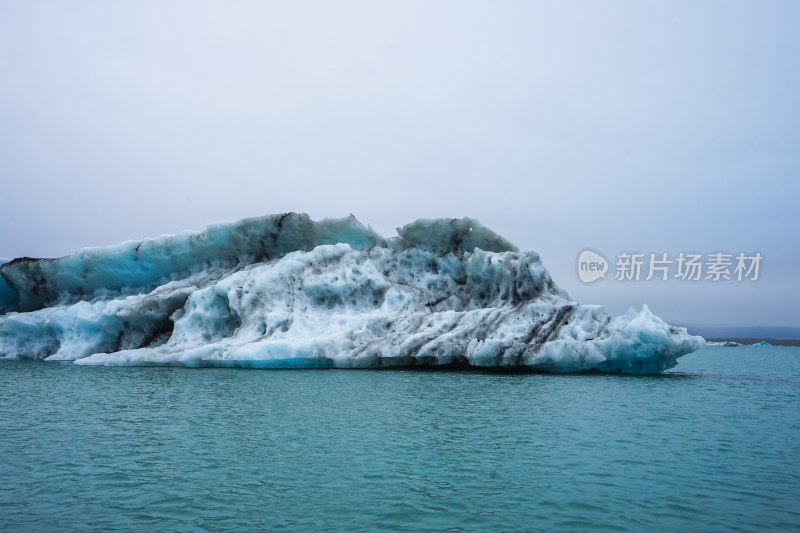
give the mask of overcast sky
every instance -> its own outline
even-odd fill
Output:
[[[51,2],[3,0],[0,13],[0,257],[65,255],[81,248],[203,227],[211,222],[286,211],[305,211],[315,218],[353,214],[385,234],[417,218],[473,216],[524,248],[539,251],[556,281],[581,303],[602,303],[615,315],[645,303],[665,319],[711,334],[726,327],[765,326],[800,329],[800,213],[800,1],[609,2],[391,2]],[[600,251],[613,262],[618,252],[760,252],[764,257],[757,282],[618,282],[610,278],[584,286],[576,276],[576,255],[586,246]]]

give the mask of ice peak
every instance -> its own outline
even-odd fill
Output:
[[[517,247],[475,219],[465,217],[458,219],[449,218],[429,219],[420,219],[397,229],[396,246],[401,249],[413,247],[436,252],[471,252],[476,248],[489,252],[519,251]]]

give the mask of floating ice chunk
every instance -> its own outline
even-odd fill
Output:
[[[398,230],[397,238],[385,240],[352,218],[314,223],[305,215],[283,215],[215,226],[198,234],[184,234],[104,249],[89,249],[59,260],[26,260],[0,267],[18,299],[17,311],[0,316],[0,357],[72,360],[79,364],[136,365],[234,366],[268,368],[373,368],[447,365],[556,372],[602,372],[657,373],[675,365],[679,356],[699,348],[705,342],[661,321],[646,308],[613,319],[598,305],[579,305],[552,281],[537,253],[520,251],[473,219],[418,221]]]
[[[741,344],[737,342],[733,341],[707,341],[706,346],[715,347],[734,347],[741,346]]]

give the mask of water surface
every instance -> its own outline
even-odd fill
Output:
[[[578,531],[790,531],[800,527],[800,347],[708,348],[682,358],[678,368],[663,376],[493,374],[474,372],[367,371],[325,370],[279,371],[216,369],[86,367],[71,364],[28,362],[0,362],[0,531],[203,531],[258,530],[295,531],[494,531],[525,530]]]

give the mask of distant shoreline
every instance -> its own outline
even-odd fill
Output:
[[[743,345],[751,345],[764,341],[774,346],[800,346],[800,339],[781,339],[759,338],[749,338],[727,337],[707,337],[706,340],[713,342],[720,342],[731,341],[739,343]]]

